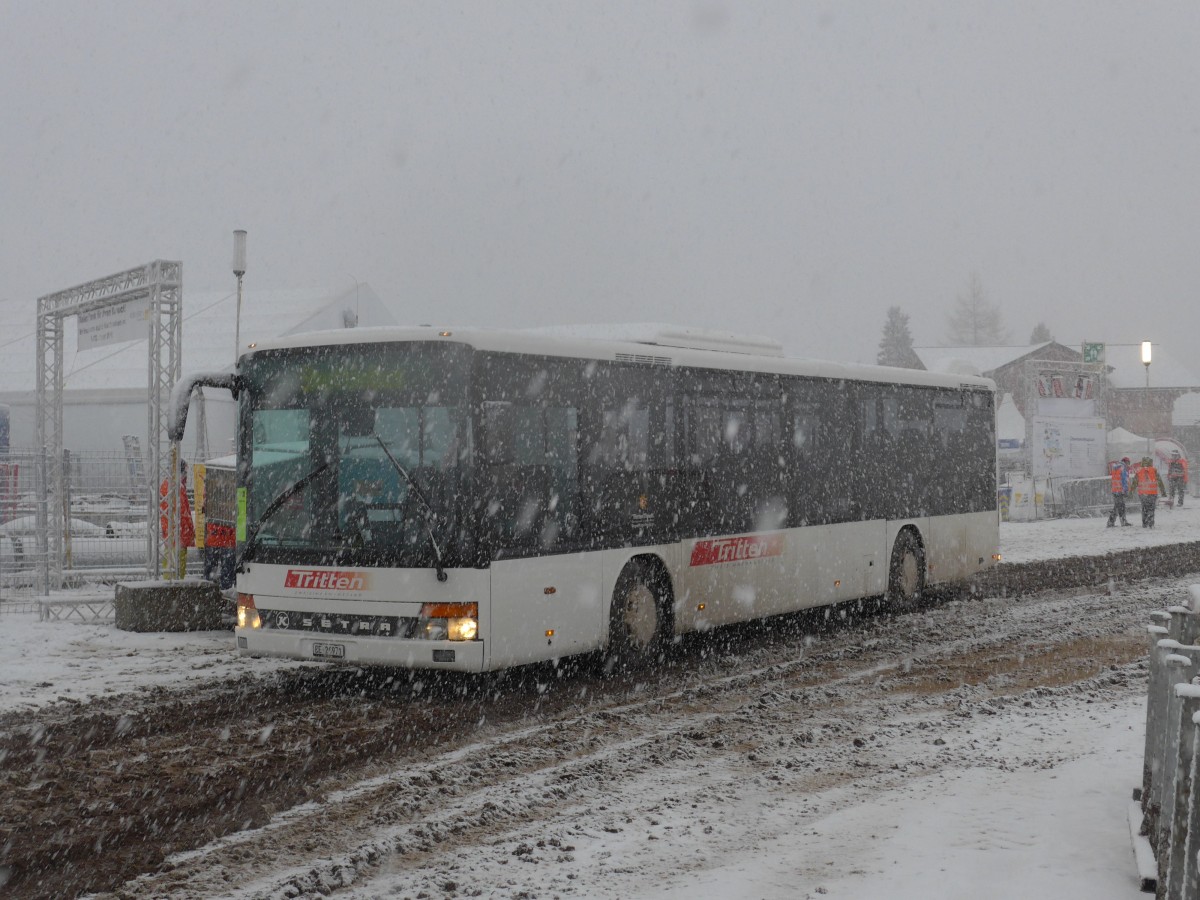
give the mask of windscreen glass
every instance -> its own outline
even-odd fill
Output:
[[[243,482],[246,486],[247,559],[324,564],[417,566],[433,564],[440,553],[448,557],[462,550],[456,537],[458,487],[469,469],[471,437],[466,395],[470,350],[456,345],[415,343],[369,343],[260,353],[242,361],[245,389],[241,398]]]

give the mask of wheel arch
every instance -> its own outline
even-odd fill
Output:
[[[624,592],[631,578],[646,584],[653,592],[660,625],[658,641],[665,647],[676,639],[676,611],[674,607],[674,578],[671,571],[670,552],[663,554],[656,549],[637,552],[625,552],[617,559],[611,559],[610,578],[606,578],[607,583],[607,600],[605,604],[605,628],[604,645],[610,654],[614,646],[613,620],[624,601]],[[634,666],[643,665],[635,661]],[[607,660],[615,659],[610,655]]]
[[[618,568],[614,566],[615,573],[607,590],[606,641],[608,640],[607,623],[618,600],[618,589],[628,572],[638,569],[645,571],[655,582],[657,596],[668,626],[668,634],[673,636],[675,632],[675,601],[676,593],[675,578],[668,560],[660,553],[656,551],[630,553],[622,562]]]
[[[918,548],[923,556],[927,556],[927,544],[924,536],[918,523],[911,521],[905,521],[898,524],[892,537],[891,546],[891,551],[894,551],[899,541],[907,536],[911,536],[916,542]]]
[[[676,588],[679,582],[678,568],[681,552],[678,544],[665,544],[603,551],[603,559],[600,597],[606,622],[611,610],[618,583],[631,563],[636,561],[640,564],[654,566],[661,575],[673,599],[677,594]],[[607,625],[605,625],[605,639],[607,639]]]

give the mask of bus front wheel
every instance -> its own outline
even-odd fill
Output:
[[[607,674],[642,669],[659,659],[665,647],[667,630],[666,604],[661,581],[650,565],[635,559],[626,566],[615,587],[610,616],[609,640],[604,669]]]
[[[923,549],[917,536],[911,530],[903,530],[897,537],[894,547],[889,568],[888,601],[893,608],[900,609],[913,608],[920,600],[925,590],[925,559]]]

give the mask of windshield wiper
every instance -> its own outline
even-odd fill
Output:
[[[422,517],[429,533],[435,556],[435,566],[437,581],[446,582],[448,577],[444,569],[441,549],[438,543],[437,534],[434,526],[437,522],[437,516],[428,500],[416,482],[405,468],[400,465],[381,438],[373,431],[371,435],[375,439],[391,464],[404,479],[420,502],[423,513]]]
[[[238,568],[256,546],[261,527],[265,521],[286,503],[293,496],[303,489],[315,478],[329,468],[330,462],[326,461],[295,482],[274,498],[252,525],[238,562]]]

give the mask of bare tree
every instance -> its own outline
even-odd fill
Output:
[[[1010,339],[1009,333],[1003,328],[1000,310],[988,300],[977,271],[971,273],[966,291],[957,297],[955,306],[948,317],[948,341],[951,346],[997,346],[1006,344]]]

